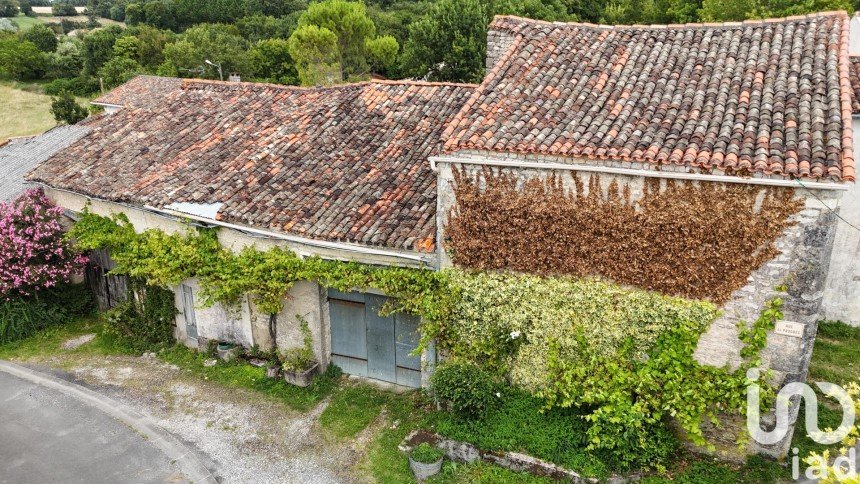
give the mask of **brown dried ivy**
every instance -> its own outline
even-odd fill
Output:
[[[602,276],[619,283],[691,298],[725,302],[733,292],[743,286],[752,272],[779,253],[775,245],[777,239],[791,224],[791,216],[802,209],[802,202],[793,198],[793,189],[765,188],[739,184],[676,182],[672,180],[646,179],[641,197],[632,201],[629,184],[621,188],[615,179],[602,191],[599,176],[590,176],[587,191],[581,178],[573,174],[574,188],[566,190],[559,176],[530,179],[519,185],[516,177],[486,170],[474,175],[455,170],[455,203],[446,230],[446,242],[454,263],[458,266],[483,270],[502,269],[546,275]]]

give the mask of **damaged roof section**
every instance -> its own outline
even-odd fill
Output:
[[[517,153],[659,165],[671,165],[744,176],[765,176],[853,181],[855,176],[851,131],[852,91],[849,79],[848,18],[844,11],[805,16],[724,24],[697,24],[658,26],[604,26],[574,23],[552,23],[512,17],[496,17],[490,28],[514,37],[510,45],[445,133],[445,151],[473,150]]]
[[[181,88],[182,82],[180,78],[163,77],[148,75],[138,75],[127,82],[91,101],[91,104],[106,106],[123,107],[139,107],[158,102],[162,98]]]
[[[106,200],[214,215],[218,220],[315,239],[432,253],[435,247],[436,217],[436,178],[426,159],[441,152],[441,133],[475,88],[469,85],[437,83],[379,81],[324,88],[302,88],[262,84],[185,80],[178,89],[148,104],[122,110],[92,123],[90,135],[49,159],[30,174],[32,180]]]

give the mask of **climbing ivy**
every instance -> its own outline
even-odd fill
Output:
[[[358,288],[373,288],[384,292],[393,298],[386,312],[405,311],[432,319],[438,317],[437,300],[446,297],[445,292],[439,290],[440,281],[431,270],[372,266],[350,262],[329,261],[314,257],[302,259],[290,250],[276,247],[265,251],[252,247],[245,248],[236,254],[220,246],[214,229],[188,227],[184,232],[168,234],[155,228],[138,233],[123,213],[107,217],[96,215],[85,209],[68,235],[80,250],[107,249],[117,266],[111,272],[141,279],[154,286],[174,286],[189,278],[199,278],[204,304],[233,303],[246,293],[264,313],[275,314],[281,310],[283,298],[297,281],[315,280],[324,286],[346,291]]]
[[[715,422],[719,413],[745,411],[746,368],[760,364],[759,354],[766,342],[766,333],[781,316],[780,300],[771,301],[757,322],[739,327],[744,363],[738,370],[700,365],[693,356],[700,336],[720,314],[711,302],[690,300],[586,278],[528,276],[520,274],[471,272],[458,269],[438,271],[369,265],[300,257],[288,249],[274,248],[264,251],[249,246],[236,253],[220,247],[215,230],[188,228],[182,233],[168,234],[154,229],[137,233],[124,215],[105,218],[85,211],[69,235],[81,249],[107,248],[117,265],[113,272],[141,278],[151,285],[170,286],[192,277],[198,278],[205,304],[233,302],[248,294],[262,311],[272,314],[280,312],[283,299],[296,281],[313,280],[326,287],[344,290],[375,288],[392,297],[384,312],[403,311],[422,316],[422,349],[432,340],[451,356],[475,362],[496,378],[504,378],[546,400],[548,407],[580,407],[590,425],[588,436],[591,447],[626,453],[648,450],[654,429],[673,417],[694,443],[706,444],[701,425],[705,418]]]

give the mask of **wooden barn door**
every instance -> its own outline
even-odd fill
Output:
[[[419,340],[417,317],[402,315],[380,316],[379,311],[388,299],[383,296],[353,292],[346,293],[332,290],[329,293],[329,307],[331,326],[332,350],[332,362],[338,366],[346,373],[398,384],[411,387],[420,387],[421,381],[420,357],[409,354],[416,348]]]

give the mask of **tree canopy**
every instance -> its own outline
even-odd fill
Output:
[[[219,79],[218,69],[210,64],[220,65],[224,76],[237,72],[243,79],[288,84],[320,85],[366,80],[373,74],[389,78],[406,78],[458,82],[479,82],[484,77],[487,29],[493,15],[506,14],[551,21],[577,21],[609,24],[690,23],[790,16],[825,10],[854,10],[851,0],[365,0],[194,0],[60,0],[52,5],[60,14],[77,15],[73,6],[86,4],[91,20],[85,23],[64,17],[59,25],[37,25],[17,34],[13,24],[0,34],[0,77],[48,80],[47,91],[71,90],[78,95],[92,94],[102,82],[107,88],[136,73]],[[17,13],[20,5],[31,5],[27,0],[0,0],[0,15]],[[94,29],[98,16],[125,22],[128,27],[110,26]],[[73,29],[84,33],[73,38],[61,34]]]

